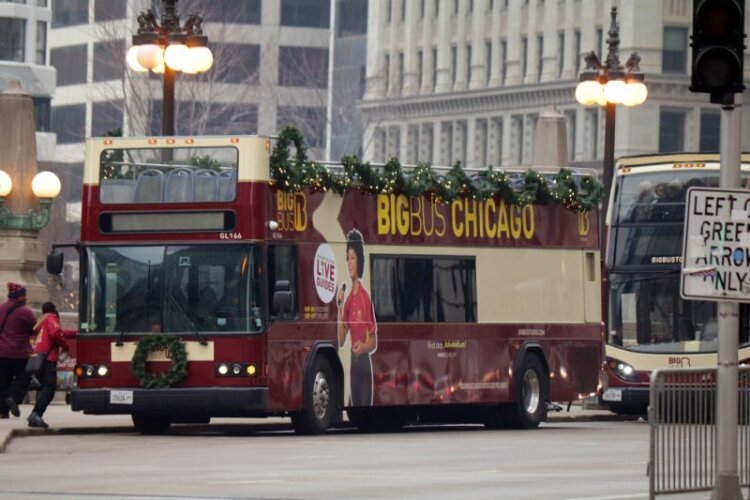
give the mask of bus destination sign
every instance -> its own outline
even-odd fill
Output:
[[[681,296],[685,299],[698,299],[714,301],[750,301],[750,191],[696,187],[692,187],[687,192],[681,280]]]

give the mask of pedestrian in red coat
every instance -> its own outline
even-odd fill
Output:
[[[37,334],[36,341],[34,345],[34,353],[46,353],[46,359],[43,367],[38,376],[41,386],[32,412],[27,419],[28,426],[47,428],[47,424],[42,418],[47,407],[53,398],[57,387],[57,365],[60,349],[67,349],[68,347],[66,339],[76,337],[77,330],[73,329],[61,328],[59,315],[54,303],[48,301],[42,305],[43,316],[33,329]]]
[[[16,417],[21,416],[18,404],[22,402],[27,390],[29,379],[25,373],[25,367],[31,352],[31,345],[30,341],[34,334],[33,328],[36,321],[33,311],[27,306],[26,288],[21,284],[8,282],[8,300],[0,306],[0,418],[8,418],[10,412]]]

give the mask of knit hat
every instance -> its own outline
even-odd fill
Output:
[[[26,295],[26,288],[22,285],[18,283],[9,282],[7,283],[8,289],[8,298],[12,299],[16,299],[22,297]]]

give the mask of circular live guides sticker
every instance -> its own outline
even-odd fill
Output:
[[[327,244],[321,244],[317,249],[314,261],[313,271],[314,275],[313,277],[317,293],[320,299],[325,303],[330,303],[333,299],[336,293],[337,275],[337,268],[334,254],[332,248]]]

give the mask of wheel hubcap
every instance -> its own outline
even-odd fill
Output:
[[[318,372],[315,378],[313,388],[313,396],[312,398],[314,414],[317,419],[321,419],[325,416],[329,402],[330,394],[330,388],[323,372]]]
[[[525,373],[523,384],[523,401],[526,412],[532,414],[536,412],[540,403],[540,382],[536,372],[530,370]]]

